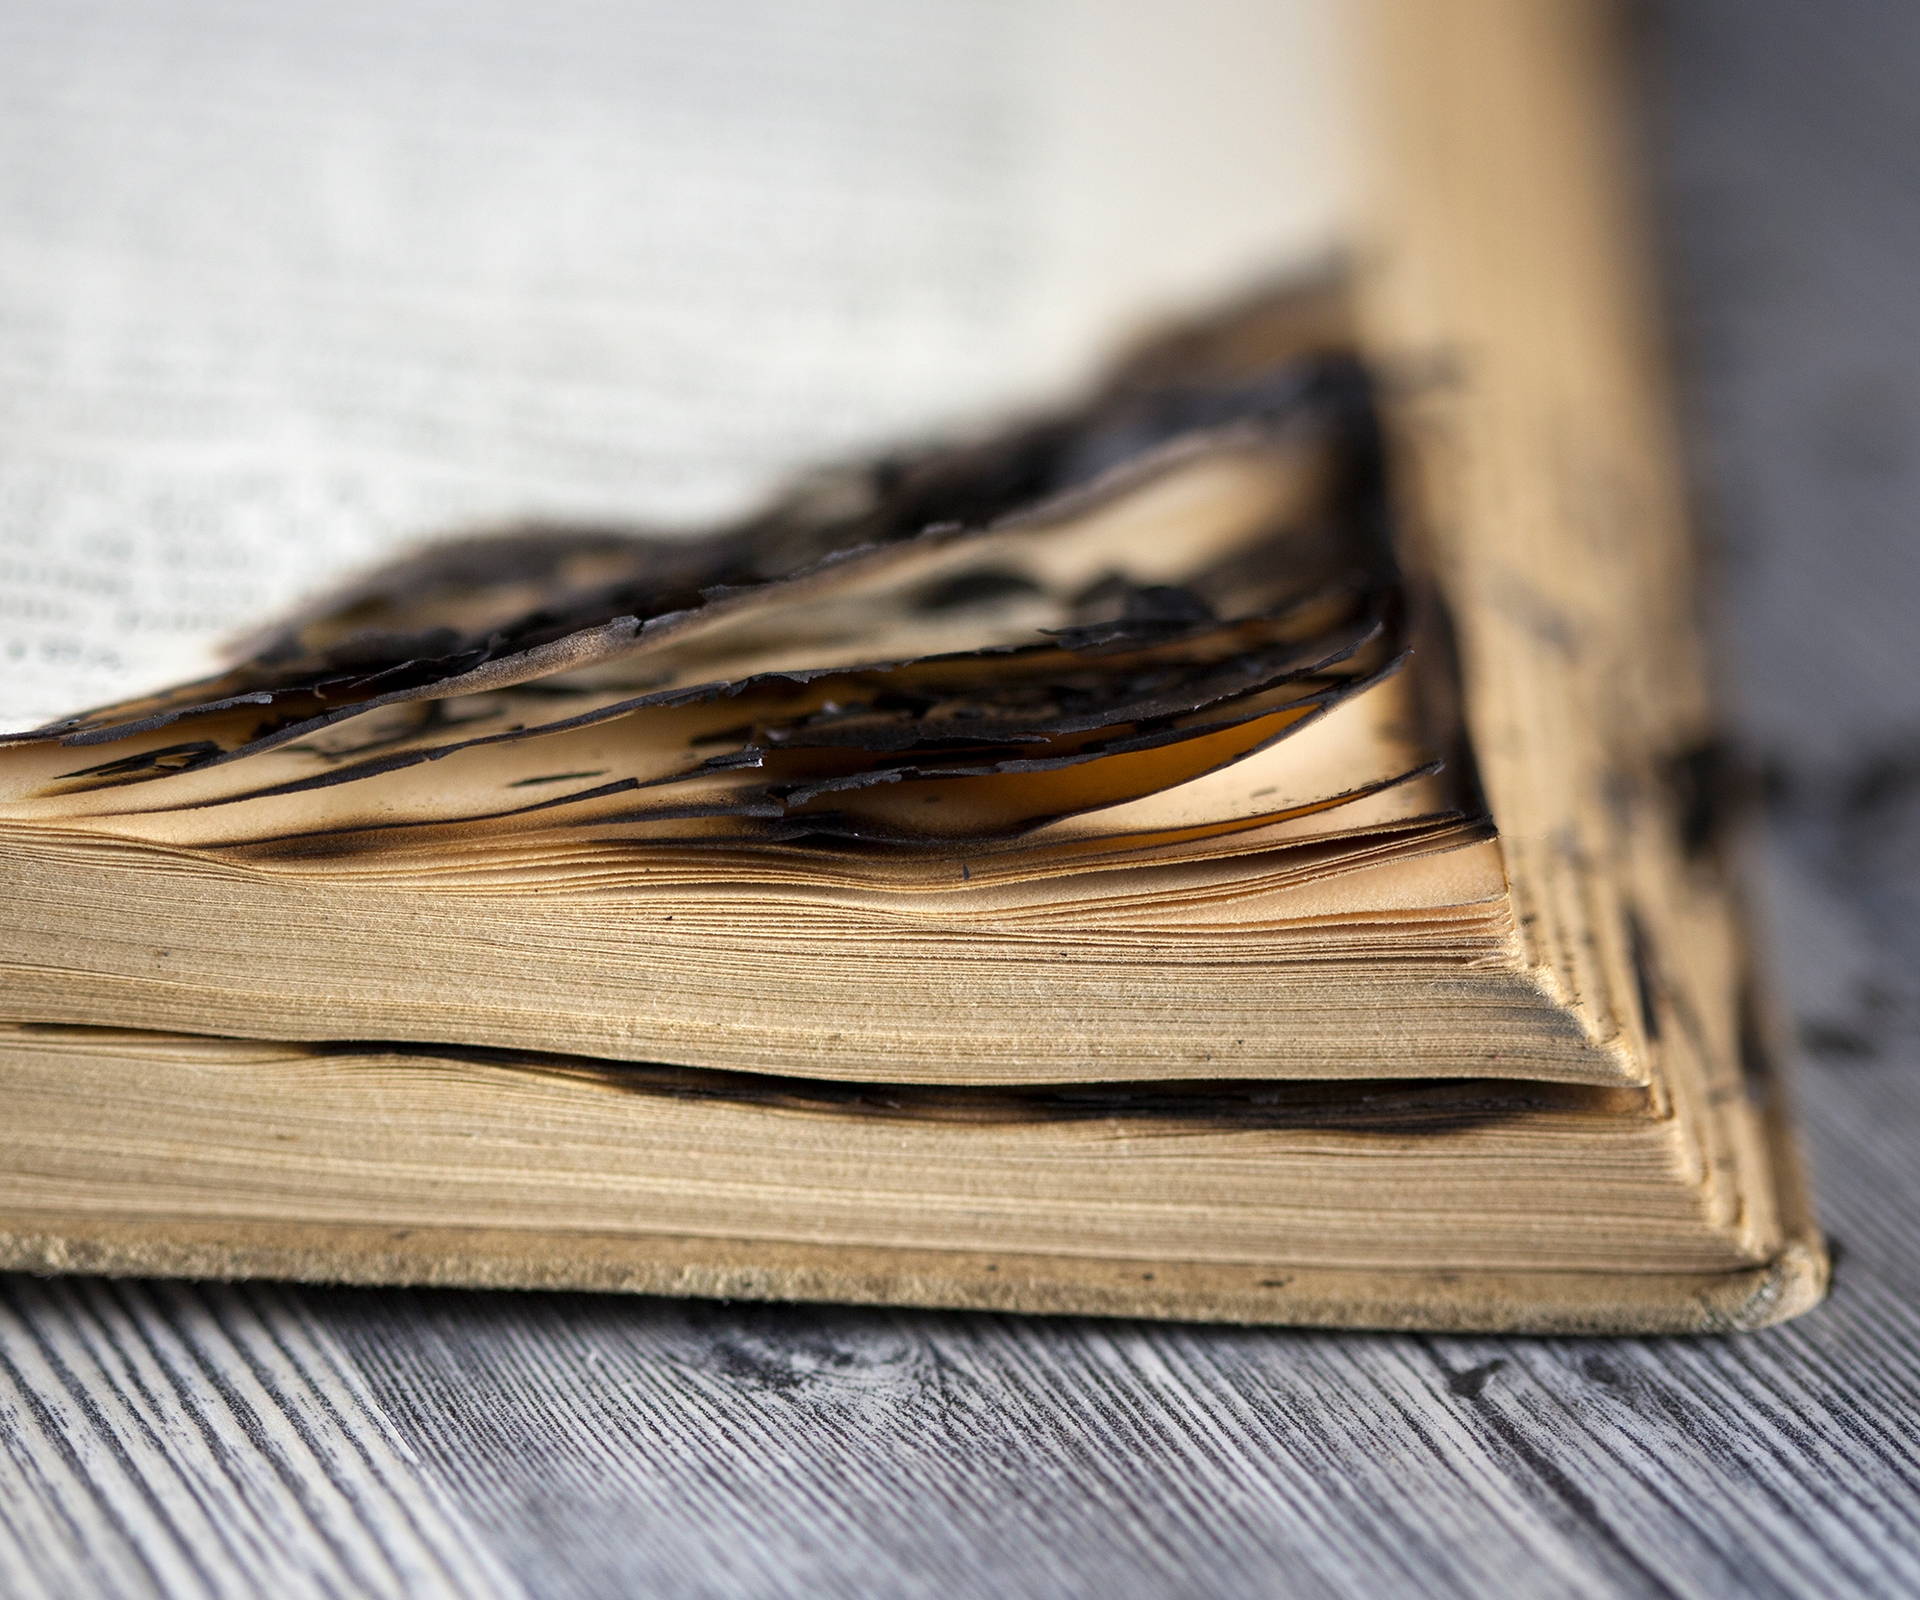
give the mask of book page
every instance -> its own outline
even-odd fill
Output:
[[[564,0],[537,7],[437,0],[0,4],[0,728],[13,729],[209,670],[233,632],[417,541],[536,517],[694,527],[739,510],[797,468],[1054,394],[1143,318],[1326,254],[1342,236],[1351,183],[1338,62],[1339,1],[851,0],[799,7],[761,0],[631,6]]]

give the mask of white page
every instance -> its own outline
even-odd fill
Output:
[[[0,727],[17,727],[211,669],[220,640],[354,569],[419,539],[532,516],[694,524],[739,509],[794,468],[1056,390],[1137,318],[1330,249],[1342,233],[1350,184],[1337,87],[1338,0],[924,0],[451,3],[447,0],[0,2]]]

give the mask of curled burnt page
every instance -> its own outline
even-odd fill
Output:
[[[1367,373],[1286,296],[1173,332],[1119,367],[1083,406],[987,437],[823,472],[753,519],[691,540],[613,529],[529,528],[442,545],[390,566],[259,635],[224,675],[17,734],[0,762],[0,803],[18,820],[62,820],[186,847],[248,848],[325,839],[328,851],[458,849],[481,839],[764,843],[843,840],[902,847],[1003,843],[1223,774],[1339,713],[1371,730],[1373,748],[1353,771],[1217,794],[1178,828],[1267,826],[1418,780],[1429,813],[1441,742],[1420,729],[1401,676],[1409,658],[1408,602],[1389,532],[1383,456]]]

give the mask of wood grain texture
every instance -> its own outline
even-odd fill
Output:
[[[1229,1595],[1902,1596],[1920,1588],[1920,1009],[1920,792],[1899,757],[1914,726],[1913,519],[1920,510],[1920,320],[1909,288],[1920,214],[1911,177],[1913,7],[1800,0],[1687,0],[1668,15],[1661,83],[1666,161],[1699,412],[1724,525],[1746,733],[1776,771],[1772,893],[1779,960],[1810,1048],[1799,1091],[1824,1221],[1844,1249],[1831,1302],[1792,1325],[1732,1341],[1415,1339],[531,1295],[289,1290],[8,1279],[0,1299],[0,1593],[27,1595]],[[1843,716],[1825,695],[1834,661],[1853,667]],[[1889,403],[1832,414],[1838,396],[1871,391]]]
[[[81,1280],[54,1286],[13,1278],[0,1299],[0,1407],[6,1452],[0,1586],[5,1592],[343,1595],[359,1593],[510,1592],[432,1487],[419,1481],[417,1460],[322,1329],[307,1318],[261,1315],[256,1308],[187,1286],[120,1284]]]

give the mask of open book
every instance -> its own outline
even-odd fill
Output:
[[[0,754],[0,1075],[0,1253],[28,1267],[665,1291],[1379,1326],[1668,1330],[1755,1327],[1815,1304],[1826,1282],[1702,771],[1710,738],[1674,469],[1618,155],[1618,89],[1598,12],[1521,0],[1436,5],[1047,13],[1099,70],[1022,78],[1033,98],[1006,114],[1042,184],[1022,290],[999,301],[1019,348],[965,370],[959,315],[897,416],[924,438],[838,459],[748,507],[740,499],[779,459],[708,435],[708,528],[668,531],[454,472],[496,526],[349,575],[185,673],[211,627],[120,652],[102,614],[66,697],[45,651]],[[1256,256],[1292,275],[1142,335],[1099,375],[1069,383],[1090,326],[1242,274]],[[796,441],[822,399],[803,337],[784,357]],[[385,467],[329,437],[315,447],[379,481],[421,475],[398,428]],[[911,64],[965,23],[930,10],[900,46]],[[1281,125],[1257,63],[1306,84]],[[1143,139],[1195,168],[1131,161]],[[1183,206],[1200,220],[1176,250],[1164,238]]]

